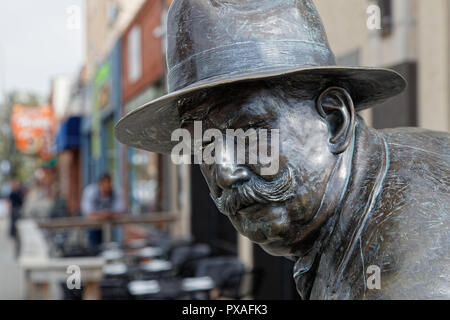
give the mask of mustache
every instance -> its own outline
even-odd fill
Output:
[[[250,180],[243,184],[237,185],[231,189],[224,189],[220,197],[212,197],[219,211],[226,215],[232,215],[244,208],[257,204],[261,204],[280,203],[286,201],[294,196],[293,190],[294,188],[294,182],[292,170],[289,168],[273,181],[267,181],[257,176],[253,176]]]

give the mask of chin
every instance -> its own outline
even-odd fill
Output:
[[[290,256],[291,254],[291,248],[286,246],[286,245],[283,240],[277,240],[273,241],[269,241],[269,242],[264,244],[260,244],[260,247],[269,254],[273,256]]]
[[[287,243],[286,234],[288,236],[291,223],[289,216],[285,210],[279,207],[272,206],[270,207],[266,207],[250,217],[248,216],[237,215],[230,219],[233,224],[238,231],[240,233],[251,241],[261,246],[268,253],[275,256],[283,256],[290,255],[291,248]]]
[[[287,256],[291,255],[291,247],[287,246],[285,240],[278,237],[274,238],[269,238],[261,231],[256,231],[251,233],[245,234],[241,234],[248,238],[252,242],[259,245],[261,248],[269,254],[275,256]]]

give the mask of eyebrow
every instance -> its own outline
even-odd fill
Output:
[[[184,102],[183,104],[179,106],[180,122],[182,126],[189,122],[198,121],[204,121],[212,111],[225,105],[232,103],[237,99],[242,99],[246,93],[244,90],[240,90],[237,95],[230,95],[229,92],[235,92],[235,90],[218,91],[215,96],[213,89],[204,93],[195,104],[197,105],[191,108],[187,108],[189,101]],[[244,113],[239,112],[225,119],[224,123],[218,124],[213,120],[210,121],[219,129],[226,129],[234,125],[238,121],[239,121]],[[249,123],[253,122],[257,123],[261,122],[262,118],[267,116],[267,112],[261,112],[261,110],[254,110],[251,116],[256,121],[249,121]],[[210,98],[214,96],[214,99]]]
[[[180,125],[183,126],[196,121],[205,121],[212,110],[216,108],[217,106],[213,104],[208,104],[207,106],[197,107],[191,110],[183,112],[180,116]]]

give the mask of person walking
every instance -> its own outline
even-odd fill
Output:
[[[10,237],[14,240],[16,249],[16,257],[19,252],[19,238],[17,234],[17,222],[21,216],[21,211],[24,199],[24,193],[19,180],[14,179],[11,184],[11,191],[8,198],[10,207]]]

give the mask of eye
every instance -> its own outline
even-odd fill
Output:
[[[257,130],[260,129],[265,129],[267,128],[267,124],[266,120],[262,119],[253,119],[255,120],[242,121],[238,124],[237,125],[233,125],[230,129],[236,130],[241,129],[244,131],[247,131],[251,129]]]
[[[213,137],[207,138],[203,138],[202,143],[202,150],[203,150],[208,146],[212,144],[215,144],[216,142],[216,140],[214,136]]]
[[[213,142],[214,142],[214,137],[210,137],[212,138],[207,139],[209,138],[203,138],[202,141],[202,146],[205,147]]]

